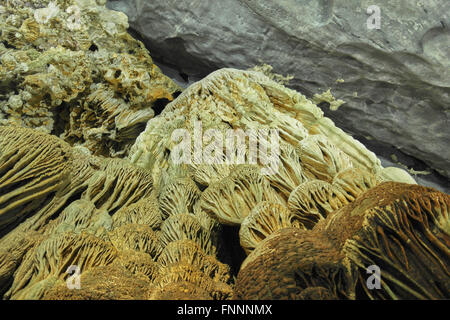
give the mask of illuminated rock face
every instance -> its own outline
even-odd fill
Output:
[[[338,172],[354,165],[376,174],[382,170],[379,159],[356,140],[334,125],[332,121],[324,116],[320,108],[310,100],[296,91],[289,89],[260,72],[231,69],[221,69],[192,85],[164,109],[160,116],[149,121],[146,129],[138,138],[130,153],[130,161],[143,167],[154,170],[156,176],[171,160],[169,151],[175,148],[176,142],[173,137],[173,132],[178,129],[187,129],[192,138],[196,138],[196,132],[204,132],[209,129],[228,130],[248,130],[271,129],[279,131],[280,143],[298,150],[291,161],[302,161],[306,176],[329,180]],[[195,170],[202,161],[197,162],[193,159],[191,167]],[[303,178],[298,172],[297,182]],[[289,157],[280,151],[281,157]]]
[[[338,99],[347,102],[334,111],[328,111],[327,102],[323,108],[338,126],[355,134],[370,137],[372,143],[389,144],[422,161],[448,177],[450,173],[448,142],[450,138],[448,127],[450,74],[448,49],[450,38],[448,31],[449,5],[447,0],[433,0],[414,3],[407,1],[396,2],[381,0],[374,3],[357,1],[287,0],[260,1],[256,0],[182,1],[109,0],[108,6],[126,13],[130,20],[130,26],[142,35],[153,54],[160,56],[167,62],[178,67],[184,74],[202,77],[214,70],[226,67],[246,69],[262,62],[272,65],[277,73],[294,75],[290,85],[310,98],[329,89]],[[367,28],[375,17],[366,11],[371,4],[378,5],[381,13],[380,30]],[[334,108],[340,104],[331,103],[329,107]]]
[[[124,157],[147,121],[155,115],[154,108],[173,100],[175,93],[181,90],[174,82],[162,74],[153,62],[144,46],[127,34],[128,22],[126,15],[105,8],[104,1],[84,0],[47,1],[33,0],[25,4],[20,1],[6,1],[0,8],[0,27],[2,31],[0,37],[0,124],[26,126],[59,136],[71,144],[86,146],[93,154],[115,157]]]
[[[379,159],[359,142],[334,125],[333,121],[326,117],[318,106],[301,94],[284,86],[270,77],[258,71],[248,71],[233,69],[222,69],[212,73],[202,80],[191,85],[174,101],[168,104],[161,114],[148,122],[145,130],[137,139],[130,152],[129,159],[132,163],[151,171],[156,185],[167,182],[165,176],[172,176],[171,172],[181,171],[183,175],[189,176],[201,186],[208,187],[201,197],[205,206],[219,204],[214,198],[234,195],[231,189],[241,177],[235,172],[239,171],[250,176],[242,181],[250,185],[254,179],[261,190],[267,190],[266,183],[278,193],[270,197],[270,190],[262,193],[247,186],[250,192],[254,193],[255,201],[272,200],[261,198],[265,196],[283,202],[287,201],[292,191],[299,185],[307,181],[317,179],[332,183],[337,174],[355,167],[355,178],[348,174],[350,181],[356,179],[360,172],[366,174],[371,182],[360,187],[364,190],[374,185],[375,181],[391,180],[412,183],[416,182],[403,170],[388,171],[381,166]],[[228,162],[221,164],[208,164],[203,160],[208,144],[203,136],[212,129],[226,136],[229,131],[245,133],[243,161],[238,164]],[[278,144],[277,153],[278,167],[269,174],[262,173],[266,167],[260,158],[252,162],[250,144],[252,133],[259,130],[276,130]],[[174,161],[174,154],[178,155],[179,140],[176,136],[181,129],[188,137],[188,157],[180,162]],[[229,162],[227,139],[219,147],[222,155]],[[259,141],[257,146],[271,148],[269,141]],[[239,213],[234,213],[235,222],[240,223]],[[227,207],[225,215],[230,215],[232,208]],[[220,215],[215,217],[225,223],[224,217]],[[265,175],[265,179],[257,178],[260,174]],[[196,148],[200,150],[199,157]],[[248,166],[245,170],[241,166]]]

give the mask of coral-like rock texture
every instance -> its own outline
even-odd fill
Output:
[[[338,126],[361,137],[369,137],[372,144],[382,147],[388,144],[427,164],[444,175],[450,178],[450,151],[447,146],[450,139],[449,121],[450,57],[448,50],[450,43],[449,23],[450,19],[450,4],[449,0],[403,1],[380,0],[374,1],[344,0],[224,0],[220,1],[108,0],[108,6],[126,13],[130,20],[130,26],[142,36],[153,54],[178,67],[180,71],[194,79],[221,68],[248,69],[261,62],[272,65],[275,71],[284,75],[293,75],[289,86],[315,100]],[[376,26],[378,12],[380,24]],[[330,92],[337,97],[332,98]]]
[[[426,299],[449,298],[449,196],[433,189],[419,186],[405,170],[382,167],[378,158],[360,143],[334,125],[310,99],[283,86],[284,79],[257,71],[223,69],[194,84],[166,106],[161,114],[151,119],[124,159],[92,154],[87,144],[72,146],[69,142],[41,130],[15,125],[0,125],[0,294],[5,299],[271,299]],[[381,289],[374,292],[366,287],[366,268],[377,265],[381,270]],[[242,146],[229,149],[230,138],[223,144],[208,142],[208,129],[215,129],[214,134],[236,134]],[[38,9],[39,19],[51,23],[59,11],[56,4]],[[205,157],[212,144],[216,161],[211,162]],[[256,158],[252,148],[255,137],[260,152]],[[179,144],[173,137],[180,133],[184,144]]]
[[[390,182],[385,182],[371,189],[357,198],[354,202],[334,212],[325,219],[316,224],[312,230],[300,230],[292,228],[281,229],[259,244],[243,263],[236,284],[236,298],[245,299],[308,299],[312,296],[318,298],[356,299],[360,298],[383,299],[448,299],[450,284],[448,262],[450,258],[449,249],[449,216],[450,196],[433,189],[415,185]],[[371,291],[367,284],[367,269],[372,266],[377,266],[380,271],[380,288]]]
[[[298,92],[289,89],[269,75],[253,70],[221,69],[189,87],[174,101],[168,104],[159,117],[150,120],[145,131],[138,137],[129,157],[131,162],[152,172],[153,179],[167,185],[167,176],[173,179],[182,172],[182,179],[161,189],[160,202],[163,212],[167,215],[191,210],[204,212],[222,224],[239,226],[255,207],[263,201],[278,203],[293,212],[302,225],[309,228],[332,212],[354,200],[356,196],[382,181],[399,179],[403,183],[407,177],[409,183],[415,183],[408,173],[400,169],[401,174],[396,171],[392,174],[381,166],[379,159],[359,142],[335,126],[331,120],[325,117],[319,107]],[[268,132],[272,130],[278,134],[277,149],[269,142],[270,138],[257,140],[258,147],[277,155],[276,167],[268,170],[270,162],[264,163],[263,159],[254,159],[251,153],[251,141],[263,131]],[[219,161],[209,164],[201,159],[210,145],[218,146]],[[223,144],[208,144],[205,137],[211,128],[223,134]],[[241,135],[241,148],[231,149],[228,136],[230,131],[234,134]],[[182,152],[178,149],[180,145],[176,137],[182,129],[186,150]],[[204,189],[200,196],[198,191],[192,179]],[[192,204],[199,197],[198,206]],[[179,164],[177,156],[183,159]],[[201,148],[200,154],[195,150]]]
[[[145,47],[127,33],[128,18],[122,13],[106,9],[102,0],[75,0],[53,1],[42,0],[22,1],[3,1],[0,7],[0,124],[26,126],[59,136],[72,145],[84,145],[94,154],[115,157],[124,157],[137,136],[159,109],[174,97],[181,89],[155,66]]]
[[[302,181],[307,177],[331,181],[334,176],[338,172],[353,166],[360,167],[375,174],[382,169],[379,159],[359,142],[334,125],[332,121],[324,115],[321,109],[303,95],[282,85],[260,72],[231,69],[221,69],[189,87],[174,101],[168,104],[159,117],[150,120],[145,130],[138,138],[130,153],[130,160],[140,166],[154,171],[154,176],[158,177],[171,160],[170,152],[177,143],[171,134],[177,129],[187,129],[194,137],[195,129],[205,133],[208,129],[229,130],[278,130],[280,139],[281,160],[298,169],[301,161],[304,172],[286,172],[292,177],[280,177],[272,183],[279,185],[285,179],[284,188],[292,189],[292,185]],[[196,171],[202,159],[196,159],[194,154],[191,164],[191,170]],[[210,170],[224,171],[212,165]],[[244,154],[242,158],[249,161],[250,155]],[[295,181],[291,183],[286,182],[295,177]],[[201,121],[201,128],[197,123]],[[235,157],[239,159],[239,153]]]
[[[159,190],[155,190],[151,173],[124,160],[97,157],[82,148],[72,147],[61,139],[37,130],[13,126],[0,126],[0,293],[7,299],[229,299],[233,296],[229,267],[218,260],[218,224],[202,211],[195,212],[192,207],[200,192],[197,188],[195,197],[186,196],[177,203],[175,198],[174,208],[186,209],[163,212],[161,202]],[[181,192],[191,190],[181,187],[185,185],[196,187],[192,181],[180,184],[180,178],[174,178],[161,188],[169,193],[175,189]],[[69,286],[75,275],[79,275],[80,289],[74,289]]]

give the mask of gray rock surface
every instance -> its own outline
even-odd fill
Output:
[[[450,120],[450,1],[446,0],[347,0],[343,1],[323,0],[195,0],[188,1],[168,0],[110,0],[108,7],[127,13],[131,27],[141,35],[154,57],[160,56],[164,63],[172,64],[189,77],[201,77],[218,68],[225,67],[248,68],[263,62],[273,66],[275,72],[295,76],[289,85],[309,97],[330,89],[335,97],[347,101],[336,111],[330,111],[325,102],[322,106],[327,116],[335,121],[336,125],[360,136],[394,146],[403,152],[416,158],[450,178]],[[366,21],[374,21],[366,9],[375,3],[381,10],[381,29],[369,29]]]

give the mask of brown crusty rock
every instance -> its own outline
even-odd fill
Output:
[[[359,196],[363,193],[371,188],[375,187],[379,182],[374,174],[371,173],[360,168],[348,168],[341,171],[333,178],[332,185],[343,192],[345,196],[349,201],[353,201]]]
[[[145,131],[137,139],[130,152],[129,159],[140,166],[152,170],[155,175],[170,162],[170,154],[175,148],[176,143],[172,139],[172,133],[178,129],[186,129],[192,136],[196,125],[196,121],[200,121],[204,131],[210,128],[222,130],[240,130],[247,135],[249,130],[275,130],[279,133],[280,145],[288,144],[295,148],[299,147],[299,143],[308,137],[316,136],[306,141],[320,137],[325,144],[316,141],[310,144],[315,148],[304,157],[312,166],[315,162],[321,166],[312,171],[331,179],[338,171],[350,166],[362,167],[368,171],[375,173],[382,169],[379,159],[356,140],[335,126],[333,122],[324,116],[320,108],[301,94],[280,84],[258,71],[246,71],[227,68],[215,71],[200,81],[191,85],[175,100],[167,105],[160,115],[150,120]],[[293,171],[283,183],[288,187],[300,177]],[[205,179],[199,174],[200,182],[210,184],[211,174],[207,173]],[[211,171],[223,171],[219,168],[212,167]],[[333,158],[327,159],[327,154]]]
[[[353,164],[349,156],[342,151],[335,145],[328,140],[326,136],[319,134],[313,134],[300,141],[298,148],[301,161],[305,169],[318,179],[331,182],[336,174],[343,170],[353,167]]]
[[[323,230],[358,270],[358,287],[362,289],[367,297],[374,299],[450,299],[450,274],[448,266],[450,259],[450,196],[431,188],[400,183],[385,182],[365,193],[353,203],[335,212],[328,221],[324,221],[316,226],[318,233]],[[381,270],[381,290],[368,290],[366,283],[368,266],[377,265]],[[338,225],[347,226],[339,230]]]
[[[154,285],[150,299],[161,299],[161,295],[165,295],[160,291],[166,291],[165,288],[169,287],[168,292],[174,292],[173,287],[184,286],[183,283],[190,283],[190,290],[180,293],[181,297],[174,296],[170,299],[198,299],[199,289],[202,294],[206,294],[211,298],[215,300],[222,300],[231,299],[233,295],[233,290],[231,286],[221,281],[215,280],[198,268],[194,266],[185,263],[173,264],[165,267],[161,270],[161,275]],[[194,288],[200,288],[195,291]]]
[[[291,193],[296,187],[302,183],[315,178],[313,174],[304,169],[304,165],[301,160],[299,150],[290,144],[282,143],[279,148],[280,149],[278,170],[273,174],[265,176],[269,181],[272,187],[278,191],[283,197],[287,201]]]
[[[169,243],[180,240],[191,240],[197,243],[206,254],[216,254],[217,244],[213,243],[214,238],[210,230],[203,227],[195,214],[185,214],[180,214],[171,216],[164,221],[161,227],[161,231],[159,237],[159,241],[161,248],[165,248]]]
[[[162,252],[157,261],[163,270],[169,266],[177,264],[186,264],[197,268],[214,280],[226,283],[229,281],[230,271],[228,266],[223,264],[217,260],[215,256],[206,254],[200,246],[195,242],[191,240],[178,240],[168,244]]]
[[[120,251],[131,250],[148,254],[152,257],[156,257],[160,254],[161,250],[160,244],[158,240],[159,234],[146,225],[136,224],[130,223],[132,224],[127,224],[114,228],[109,234],[109,239],[116,249]]]
[[[343,254],[339,252],[324,234],[318,234],[308,230],[300,230],[296,228],[285,228],[277,231],[261,242],[247,258],[242,265],[237,278],[235,288],[235,298],[247,300],[278,300],[291,299],[296,300],[305,295],[305,290],[310,290],[311,287],[325,287],[329,293],[326,297],[330,296],[339,299],[349,299],[354,298],[354,282],[350,266],[343,261]]]
[[[327,298],[352,299],[359,298],[382,299],[449,299],[450,280],[447,264],[450,258],[449,247],[449,220],[450,196],[433,189],[415,185],[390,182],[385,182],[360,195],[355,201],[335,211],[317,223],[312,230],[281,229],[262,241],[243,263],[236,282],[235,294],[238,299],[304,299],[312,296]],[[379,266],[381,273],[381,288],[377,290],[368,290],[366,283],[368,277],[367,268],[373,265]]]
[[[150,293],[149,289],[151,285],[151,281],[146,277],[142,275],[137,275],[118,263],[114,263],[109,265],[99,266],[82,273],[80,277],[80,289],[69,289],[65,281],[59,280],[52,285],[45,293],[42,297],[43,300],[147,300]]]

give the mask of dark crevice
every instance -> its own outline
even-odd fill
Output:
[[[368,294],[367,295],[367,290],[368,290],[363,278],[361,275],[363,271],[366,271],[360,268],[360,273],[359,278],[356,284],[355,289],[355,300],[370,300],[370,298]]]
[[[127,143],[137,140],[136,139],[139,135],[141,133],[145,130],[146,126],[146,122],[141,122],[129,127],[127,127],[119,130],[115,139],[113,140],[118,143],[124,142]],[[114,150],[119,150],[123,147],[119,143],[119,147]]]
[[[4,295],[9,289],[12,286],[14,278],[12,274],[2,279],[0,279],[0,297],[3,297]],[[16,266],[17,267],[18,263]]]
[[[51,202],[55,195],[55,192],[51,192],[44,197],[41,197],[36,199],[30,200],[16,208],[12,213],[16,213],[16,217],[12,221],[5,225],[0,228],[0,239],[6,235],[11,232],[18,226],[26,220],[31,217],[38,213],[39,213],[40,209],[45,207]],[[25,209],[27,213],[22,213]]]
[[[170,103],[170,100],[166,99],[167,98],[163,98],[155,101],[152,108],[154,111],[156,116],[160,115],[168,103]]]
[[[93,52],[98,51],[98,46],[96,44],[92,44],[89,48],[89,50]]]
[[[86,187],[76,192],[71,196],[49,217],[48,218],[46,222],[47,225],[49,222],[54,220],[58,218],[65,209],[73,202],[80,199],[82,194],[82,193],[88,188]]]
[[[318,104],[316,105],[319,107],[323,110],[326,109],[324,110],[328,110],[330,107],[330,103],[328,102],[323,101],[325,102],[321,102]]]
[[[156,43],[144,37],[141,32],[133,28],[128,28],[128,33],[135,39],[142,42],[147,50],[149,51],[153,61],[157,65],[164,65],[175,70],[179,70],[180,76],[186,75],[201,78],[222,67],[222,66],[215,65],[210,62],[201,61],[199,60],[188,52],[185,47],[184,40],[178,37],[167,39],[161,43]],[[172,52],[172,54],[167,55],[167,52]],[[182,65],[178,62],[183,61]],[[188,68],[188,70],[184,70],[184,68]]]
[[[108,188],[100,198],[94,203],[97,209],[101,209],[103,205],[107,203],[110,199],[114,193],[116,187],[119,182],[119,178],[117,176],[111,183],[108,187]],[[106,185],[102,186],[105,187],[106,187]],[[97,195],[92,195],[95,196]]]
[[[178,92],[174,92],[172,95],[174,99],[178,98],[181,94],[183,92],[180,91],[176,91]]]
[[[58,107],[57,111],[53,112],[54,127],[52,132],[50,133],[58,137],[60,137],[66,130],[66,125],[67,127],[70,121],[70,109],[69,105],[65,102],[64,102]]]
[[[13,45],[9,44],[8,41],[5,40],[1,42],[4,44],[5,48],[9,49],[13,49],[16,50],[17,48]]]
[[[165,148],[164,153],[164,158],[168,159],[170,157],[171,151],[167,148]]]
[[[307,282],[305,281],[304,277],[301,276],[298,272],[294,272],[294,278],[297,289],[298,288],[302,290],[308,288],[309,286]]]
[[[117,206],[116,208],[109,210],[108,211],[109,215],[112,216],[123,207],[121,206]]]
[[[196,181],[194,181],[197,186],[201,192],[205,191],[207,188],[207,186],[201,184]]]
[[[239,271],[242,264],[246,257],[246,254],[239,242],[239,227],[227,226],[223,225],[220,232],[221,246],[218,256],[219,260],[226,264],[230,266],[230,270],[231,276],[237,277]]]

